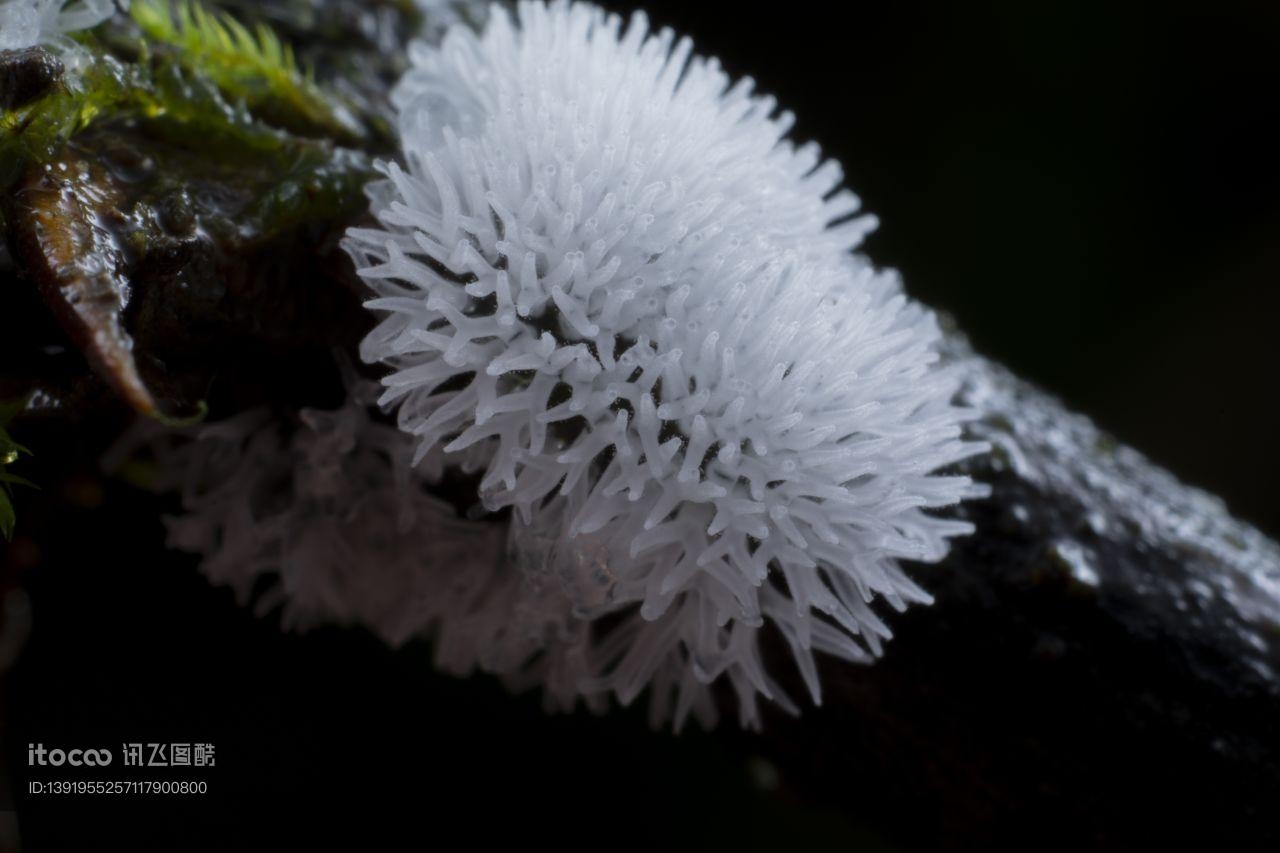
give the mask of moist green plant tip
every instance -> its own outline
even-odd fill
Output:
[[[15,463],[22,455],[30,455],[30,451],[10,437],[6,427],[25,406],[26,400],[0,402],[0,534],[6,541],[11,540],[16,520],[16,515],[11,499],[11,487],[17,485],[34,487],[33,483],[9,471],[9,466]]]
[[[187,68],[200,70],[232,101],[241,101],[267,121],[305,135],[329,135],[346,142],[357,142],[365,136],[359,121],[331,94],[321,91],[311,71],[300,68],[292,49],[269,27],[261,22],[252,29],[227,13],[211,12],[192,0],[136,0],[130,6],[130,14],[151,44],[168,46]]]

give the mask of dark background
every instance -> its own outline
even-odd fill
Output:
[[[901,269],[911,294],[953,315],[978,348],[1054,392],[1180,476],[1221,495],[1235,512],[1275,535],[1280,529],[1277,381],[1280,254],[1280,146],[1275,121],[1280,90],[1280,9],[1271,3],[1213,3],[1194,11],[1171,4],[1036,2],[979,3],[646,3],[656,21],[694,36],[699,53],[719,55],[734,76],[749,73],[798,116],[794,138],[819,140],[882,224],[866,248],[876,262]],[[26,784],[26,744],[110,747],[137,741],[208,741],[218,748],[207,797],[147,801],[17,800],[24,850],[74,850],[119,834],[166,849],[187,849],[205,840],[338,837],[376,849],[395,831],[427,850],[491,842],[766,846],[912,849],[949,831],[908,801],[889,811],[863,809],[837,791],[812,792],[782,777],[730,723],[714,735],[650,733],[638,712],[547,717],[532,697],[511,698],[487,679],[453,680],[430,675],[428,648],[390,652],[359,631],[328,630],[296,638],[238,609],[227,591],[207,587],[185,555],[165,554],[155,506],[141,505],[127,487],[86,476],[83,492],[65,496],[68,507],[28,583],[33,629],[22,656],[4,680],[5,754],[15,788]],[[1053,827],[1028,845],[1053,846]],[[857,775],[856,756],[832,756]]]

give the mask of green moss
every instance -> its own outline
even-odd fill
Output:
[[[363,203],[362,188],[372,173],[367,156],[333,146],[328,140],[298,137],[261,122],[246,108],[229,103],[215,84],[200,71],[192,71],[168,55],[151,54],[144,50],[137,63],[126,64],[110,55],[101,55],[74,83],[19,109],[0,111],[0,186],[10,186],[30,164],[55,162],[67,141],[97,125],[120,127],[130,124],[145,126],[145,138],[200,152],[209,170],[226,169],[227,180],[257,183],[259,178],[269,176],[271,185],[254,189],[262,195],[243,224],[245,233],[260,239],[302,222],[330,217]]]
[[[155,122],[161,135],[188,137],[205,145],[230,143],[268,153],[279,148],[283,135],[255,122],[246,111],[232,108],[202,76],[187,74],[175,62],[144,56],[139,64],[125,64],[110,55],[102,55],[76,79],[74,85],[60,87],[49,95],[17,109],[0,111],[0,184],[10,185],[30,163],[52,163],[68,140],[96,123],[111,120],[138,120]]]
[[[17,186],[40,184],[47,169],[77,184],[102,187],[103,209],[92,212],[122,254],[113,262],[132,283],[131,314],[105,319],[130,330],[154,393],[184,404],[197,400],[213,369],[207,335],[220,328],[251,336],[262,331],[246,304],[295,309],[304,326],[316,311],[329,323],[330,298],[299,298],[280,277],[260,276],[262,267],[328,269],[313,262],[318,239],[324,252],[333,249],[332,235],[367,207],[363,188],[373,174],[367,139],[355,137],[363,131],[335,99],[328,98],[281,38],[247,9],[241,19],[254,22],[253,28],[188,1],[136,0],[131,13],[76,37],[88,60],[63,69],[44,88],[0,113],[0,193],[8,193],[0,214],[0,236],[29,222],[32,211]],[[30,279],[41,263],[30,240],[14,262]],[[164,214],[174,198],[184,199],[187,223],[175,225]],[[101,258],[82,252],[62,260],[92,271]],[[6,488],[0,513],[5,532],[12,526],[12,505]],[[56,64],[55,57],[37,52],[28,61]],[[173,331],[189,323],[198,334]],[[0,364],[0,379],[10,365]]]
[[[321,90],[310,71],[301,69],[292,50],[270,27],[260,23],[251,29],[229,14],[209,11],[193,0],[135,0],[129,11],[152,46],[167,46],[185,67],[205,75],[233,102],[242,102],[264,120],[301,134],[327,135],[350,143],[364,137],[360,124],[335,96]]]

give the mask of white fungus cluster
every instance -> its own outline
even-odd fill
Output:
[[[358,385],[348,401],[337,410],[304,409],[295,424],[261,408],[187,432],[165,432],[147,442],[157,461],[155,487],[179,493],[184,513],[168,520],[170,546],[202,555],[201,569],[213,583],[229,586],[243,603],[251,602],[260,613],[280,609],[283,626],[300,631],[328,623],[368,626],[393,645],[438,632],[442,615],[462,617],[470,604],[502,597],[501,558],[505,538],[500,525],[461,520],[451,505],[429,493],[421,476],[408,466],[411,448],[403,433],[370,417],[371,385]],[[454,656],[451,668],[466,671],[472,662]]]
[[[480,494],[490,508],[515,507],[513,541],[525,569],[558,587],[579,620],[608,626],[587,633],[582,695],[611,691],[626,703],[650,685],[656,717],[711,716],[709,684],[724,674],[739,697],[743,722],[756,723],[755,694],[789,704],[760,662],[759,629],[770,621],[792,649],[815,702],[820,696],[813,651],[868,661],[891,632],[869,606],[877,596],[898,609],[930,598],[903,573],[899,560],[938,561],[969,525],[929,514],[980,492],[967,478],[934,473],[983,448],[960,438],[967,412],[951,404],[958,380],[936,364],[939,332],[932,313],[904,297],[897,279],[852,253],[875,223],[841,182],[839,165],[786,140],[792,117],[726,74],[666,30],[652,34],[640,13],[628,25],[588,4],[525,2],[514,19],[496,7],[482,33],[454,26],[438,48],[419,43],[396,93],[404,159],[369,189],[379,228],[349,230],[346,245],[376,297],[366,304],[384,318],[361,345],[364,359],[391,367],[381,400],[418,444],[418,454],[464,454],[485,464]]]
[[[0,50],[20,49],[40,45],[49,46],[71,55],[77,54],[74,42],[67,37],[68,33],[84,30],[98,25],[115,13],[117,6],[116,0],[0,0]],[[127,8],[127,0],[119,6]]]
[[[303,631],[330,624],[366,628],[394,647],[416,638],[430,639],[439,668],[459,675],[479,670],[499,676],[512,690],[542,689],[549,709],[570,709],[582,698],[598,710],[603,704],[581,694],[581,685],[594,674],[588,625],[572,616],[569,601],[547,579],[515,568],[508,552],[507,527],[491,520],[466,520],[430,490],[429,466],[411,466],[412,441],[395,427],[382,423],[371,410],[377,386],[349,379],[351,395],[337,410],[304,409],[295,420],[257,409],[195,429],[174,430],[143,423],[117,445],[106,464],[116,468],[122,459],[152,456],[154,489],[179,495],[183,512],[167,520],[170,547],[200,555],[200,569],[212,583],[231,587],[238,600],[264,615],[278,611],[283,629]]]

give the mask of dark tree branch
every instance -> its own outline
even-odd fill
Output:
[[[982,413],[972,432],[992,442],[993,452],[968,464],[969,473],[992,486],[991,498],[964,507],[978,533],[957,541],[947,562],[918,572],[937,602],[900,616],[884,659],[865,670],[827,663],[825,707],[796,719],[776,718],[766,727],[767,750],[808,797],[900,820],[907,836],[928,847],[1001,842],[1033,849],[1063,845],[1211,842],[1215,845],[1275,843],[1280,832],[1280,547],[1252,527],[1231,517],[1220,500],[1181,483],[1052,398],[955,342],[949,357],[968,373],[963,399]]]

